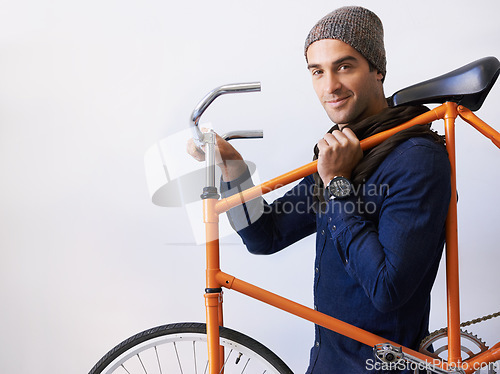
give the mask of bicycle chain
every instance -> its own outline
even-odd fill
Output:
[[[490,319],[495,318],[500,316],[500,310],[499,312],[493,313],[489,315],[486,315],[482,317],[470,320],[471,321],[462,322],[459,327],[464,327],[479,323]],[[431,333],[422,341],[421,345],[425,344],[425,342],[432,338],[436,335],[445,332],[447,332],[448,328],[444,327]]]

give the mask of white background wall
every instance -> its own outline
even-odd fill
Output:
[[[265,129],[265,140],[237,144],[244,155],[257,164],[262,181],[311,161],[313,145],[331,125],[313,93],[303,57],[303,41],[311,26],[328,11],[351,3],[326,1],[140,1],[44,1],[0,1],[0,301],[0,371],[4,373],[85,373],[111,347],[134,333],[159,324],[203,319],[203,246],[195,246],[185,209],[154,207],[148,195],[143,162],[144,152],[155,142],[184,128],[192,109],[205,93],[220,84],[261,80],[263,93],[220,98],[203,117],[222,133],[231,129]],[[498,1],[360,1],[356,3],[372,8],[384,21],[388,59],[386,95],[406,86],[438,75],[490,54],[500,58]],[[497,242],[500,151],[461,122],[457,131],[460,195],[462,320],[499,311],[498,277],[500,254]],[[284,252],[267,258],[248,255],[236,236],[223,239],[223,270],[311,306],[314,238],[308,238]],[[226,324],[252,336],[276,351],[297,373],[305,371],[314,326],[229,292],[225,292]],[[497,83],[478,115],[500,130],[500,87]],[[441,272],[433,294],[432,330],[445,325],[444,280]],[[470,329],[492,345],[499,341],[500,319]]]

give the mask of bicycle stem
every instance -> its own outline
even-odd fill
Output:
[[[230,84],[217,87],[207,94],[197,105],[193,111],[190,119],[190,123],[193,133],[193,138],[197,146],[203,145],[203,134],[198,127],[201,116],[212,102],[218,97],[224,94],[233,93],[260,92],[261,86],[260,82],[251,82],[249,83],[244,83]]]
[[[244,83],[230,84],[217,87],[206,95],[198,104],[193,111],[190,120],[190,124],[193,134],[193,139],[197,147],[206,146],[205,152],[206,156],[206,182],[205,193],[214,194],[215,182],[215,168],[216,162],[215,158],[216,138],[215,134],[212,130],[204,134],[199,128],[199,121],[201,116],[212,102],[218,97],[224,94],[233,93],[257,92],[261,90],[261,86],[260,82],[252,82],[250,83]],[[223,139],[228,140],[243,138],[262,138],[262,131],[236,131],[230,132],[222,136]]]

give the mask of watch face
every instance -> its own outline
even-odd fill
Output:
[[[330,193],[336,198],[340,198],[345,197],[350,195],[352,187],[351,183],[346,178],[342,177],[336,177],[330,182],[329,187]]]

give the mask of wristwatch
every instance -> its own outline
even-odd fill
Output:
[[[325,199],[328,200],[345,198],[351,194],[353,188],[351,182],[347,178],[340,176],[335,176],[329,183],[325,189]]]

